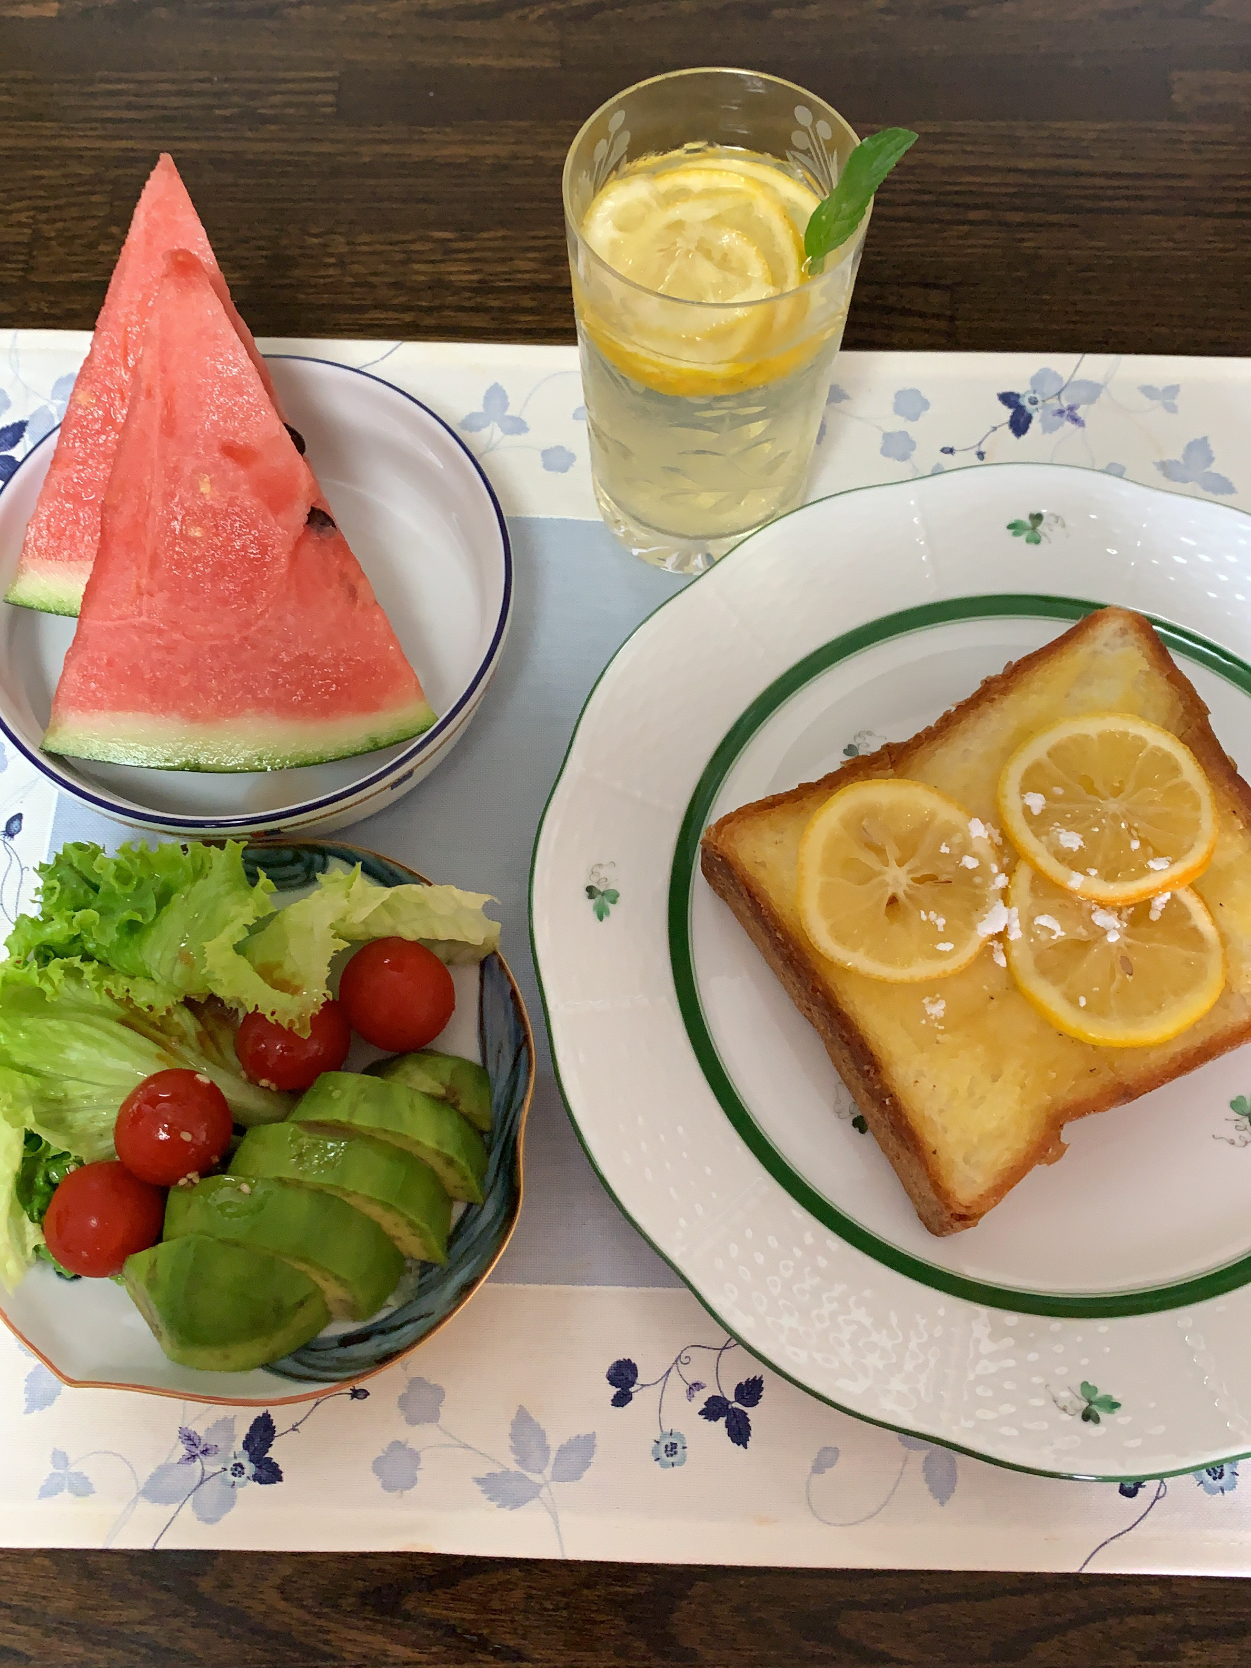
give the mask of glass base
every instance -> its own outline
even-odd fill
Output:
[[[612,533],[634,554],[652,565],[677,574],[696,575],[704,572],[738,543],[794,506],[800,497],[779,507],[775,514],[751,526],[721,537],[700,539],[688,538],[648,526],[636,520],[610,498],[598,481],[593,480],[595,496],[603,518]]]

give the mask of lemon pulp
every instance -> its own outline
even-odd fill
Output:
[[[813,816],[802,838],[798,860],[798,903],[803,926],[816,949],[840,965],[892,983],[931,980],[960,970],[971,962],[996,926],[1005,880],[989,830],[954,801],[928,785],[894,778],[860,781],[837,791]]]
[[[676,299],[718,304],[757,301],[799,286],[803,256],[802,239],[777,193],[759,174],[693,160],[656,173],[628,171],[605,185],[590,206],[581,229],[590,248],[618,272],[645,288]]]
[[[1120,906],[1165,890],[1177,890],[1199,875],[1211,859],[1217,837],[1215,798],[1196,758],[1176,736],[1134,715],[1110,714],[1065,720],[1030,739],[1008,761],[999,784],[999,811],[1007,834],[1023,859],[1050,879],[1081,897]]]
[[[1214,1005],[1225,984],[1224,950],[1212,918],[1196,893],[1186,887],[1117,907],[1082,898],[1021,862],[1012,876],[1008,904],[1015,910],[1019,936],[1008,935],[1006,951],[1010,971],[1023,994],[1059,1031],[1103,1047],[1145,1046],[1168,1041],[1190,1027]]]
[[[729,394],[783,378],[819,350],[824,336],[801,340],[807,307],[791,295],[804,285],[804,230],[820,199],[808,185],[767,157],[720,147],[687,149],[640,159],[601,187],[581,221],[584,241],[610,268],[649,294],[595,296],[593,284],[578,297],[584,325],[606,357],[634,381],[662,393],[691,397]],[[674,303],[702,303],[710,310],[697,313]]]

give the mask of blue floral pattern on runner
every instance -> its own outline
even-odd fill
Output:
[[[1204,1468],[1191,1474],[1194,1481],[1207,1496],[1222,1497],[1233,1493],[1238,1484],[1238,1462],[1229,1462]],[[1155,1480],[1155,1488],[1149,1502],[1127,1526],[1104,1538],[1081,1563],[1077,1573],[1083,1573],[1098,1554],[1109,1546],[1133,1533],[1168,1495],[1168,1482],[1163,1478]],[[1118,1484],[1118,1493],[1125,1499],[1136,1499],[1147,1485],[1147,1480],[1130,1480]]]
[[[24,825],[24,815],[21,811],[10,814],[0,832],[0,850],[3,860],[3,867],[0,871],[0,914],[9,927],[15,923],[21,908],[23,886],[28,872],[14,844]]]
[[[509,411],[509,396],[499,382],[490,385],[485,392],[480,409],[468,414],[461,420],[460,427],[467,431],[476,433],[494,428],[502,435],[522,435],[529,432],[529,427],[523,418]]]
[[[28,429],[28,420],[23,419],[0,425],[0,484],[7,484],[16,470],[19,460],[15,453]],[[0,408],[1,414],[11,405],[8,397],[0,392],[0,400],[4,401]]]
[[[1236,490],[1232,480],[1211,468],[1215,454],[1208,438],[1203,435],[1187,443],[1180,458],[1157,461],[1155,466],[1168,480],[1180,484],[1195,484],[1209,494],[1221,496],[1232,495]]]
[[[0,487],[6,485],[15,472],[20,461],[62,421],[77,373],[67,373],[55,379],[46,402],[36,406],[27,417],[0,424]],[[12,402],[8,393],[0,388],[0,419],[11,410]]]
[[[697,1412],[708,1424],[723,1424],[731,1444],[746,1449],[753,1433],[750,1412],[759,1405],[764,1393],[764,1377],[757,1374],[739,1381],[728,1395],[721,1379],[721,1366],[726,1354],[740,1346],[729,1338],[720,1346],[690,1344],[684,1347],[656,1379],[640,1383],[638,1365],[627,1356],[615,1360],[604,1375],[613,1392],[610,1405],[619,1409],[628,1406],[639,1393],[659,1387],[657,1410],[658,1436],[651,1446],[652,1458],[665,1470],[686,1464],[687,1440],[681,1432],[664,1426],[664,1401],[673,1378],[682,1384],[688,1404],[709,1387],[702,1379],[687,1375],[695,1352],[712,1353],[714,1390]]]
[[[939,448],[944,455],[951,456],[972,452],[978,461],[985,461],[987,440],[1006,427],[1014,439],[1024,439],[1037,420],[1040,432],[1049,435],[1064,427],[1085,428],[1087,420],[1080,408],[1092,406],[1104,392],[1106,383],[1076,376],[1086,356],[1082,356],[1067,379],[1051,367],[1043,367],[1033,375],[1026,390],[1001,390],[997,396],[999,404],[1008,410],[1008,416],[987,428],[978,441],[963,446],[945,445]]]
[[[104,1538],[110,1545],[142,1503],[173,1508],[149,1545],[158,1548],[188,1505],[200,1524],[215,1525],[235,1508],[240,1491],[251,1485],[274,1486],[285,1480],[283,1470],[270,1451],[279,1440],[297,1433],[329,1401],[344,1398],[354,1402],[367,1400],[370,1392],[359,1385],[318,1398],[302,1416],[280,1431],[269,1409],[255,1415],[238,1443],[234,1416],[220,1417],[202,1431],[189,1423],[178,1426],[174,1454],[141,1480],[130,1460],[114,1450],[95,1450],[73,1462],[60,1447],[51,1450],[49,1471],[38,1492],[38,1499],[52,1499],[64,1492],[82,1499],[97,1492],[87,1467],[88,1461],[118,1461],[132,1478],[133,1492]],[[56,1397],[33,1372],[26,1380],[27,1413],[52,1404]]]
[[[917,388],[901,389],[895,393],[892,406],[894,414],[910,422],[917,422],[930,408],[930,401]]]
[[[456,1450],[486,1462],[492,1469],[471,1478],[484,1497],[499,1510],[516,1511],[538,1502],[552,1523],[561,1557],[566,1555],[555,1487],[580,1482],[594,1460],[597,1440],[595,1432],[584,1432],[562,1441],[553,1454],[546,1430],[524,1406],[517,1407],[508,1432],[512,1466],[456,1434],[442,1422],[445,1388],[420,1377],[413,1377],[397,1400],[397,1408],[409,1427],[428,1427],[433,1439],[417,1446],[402,1439],[392,1440],[374,1460],[371,1468],[383,1491],[402,1496],[417,1486],[425,1455],[438,1450]]]
[[[567,474],[578,462],[577,454],[565,444],[542,445],[532,440],[521,438],[531,436],[531,425],[524,414],[530,401],[541,388],[556,378],[576,373],[556,372],[542,379],[531,388],[518,410],[513,410],[508,392],[499,381],[491,383],[483,394],[481,406],[460,418],[459,429],[473,435],[483,435],[486,441],[476,455],[483,458],[509,443],[509,450],[526,449],[537,452],[544,472],[555,474]],[[586,421],[585,405],[578,405],[571,414],[573,421]]]
[[[1150,401],[1158,403],[1164,412],[1175,415],[1178,413],[1177,398],[1180,392],[1180,384],[1172,384],[1161,387],[1145,384],[1139,386],[1139,392]]]
[[[915,1455],[921,1454],[922,1478],[931,1497],[939,1506],[945,1506],[955,1493],[958,1480],[957,1456],[945,1447],[902,1433],[897,1433],[898,1440],[905,1451],[898,1469],[883,1497],[868,1510],[848,1518],[833,1518],[821,1509],[814,1498],[813,1482],[835,1469],[841,1457],[839,1448],[831,1445],[820,1448],[811,1463],[805,1487],[805,1498],[808,1510],[821,1523],[830,1527],[844,1528],[858,1526],[879,1516],[894,1498]]]

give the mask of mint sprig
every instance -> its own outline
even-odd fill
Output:
[[[805,232],[805,251],[810,273],[820,272],[824,258],[843,244],[858,227],[876,191],[897,163],[919,137],[915,132],[902,128],[887,128],[867,138],[852,151],[832,191],[811,214]]]

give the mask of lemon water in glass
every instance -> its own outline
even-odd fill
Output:
[[[830,192],[858,137],[832,108],[790,83],[733,69],[680,71],[629,88],[592,115],[571,147],[564,172],[564,198],[594,487],[605,521],[637,555],[675,572],[700,572],[749,532],[801,502],[834,359],[839,348],[869,215],[815,274],[804,260],[804,232],[812,212]]]

